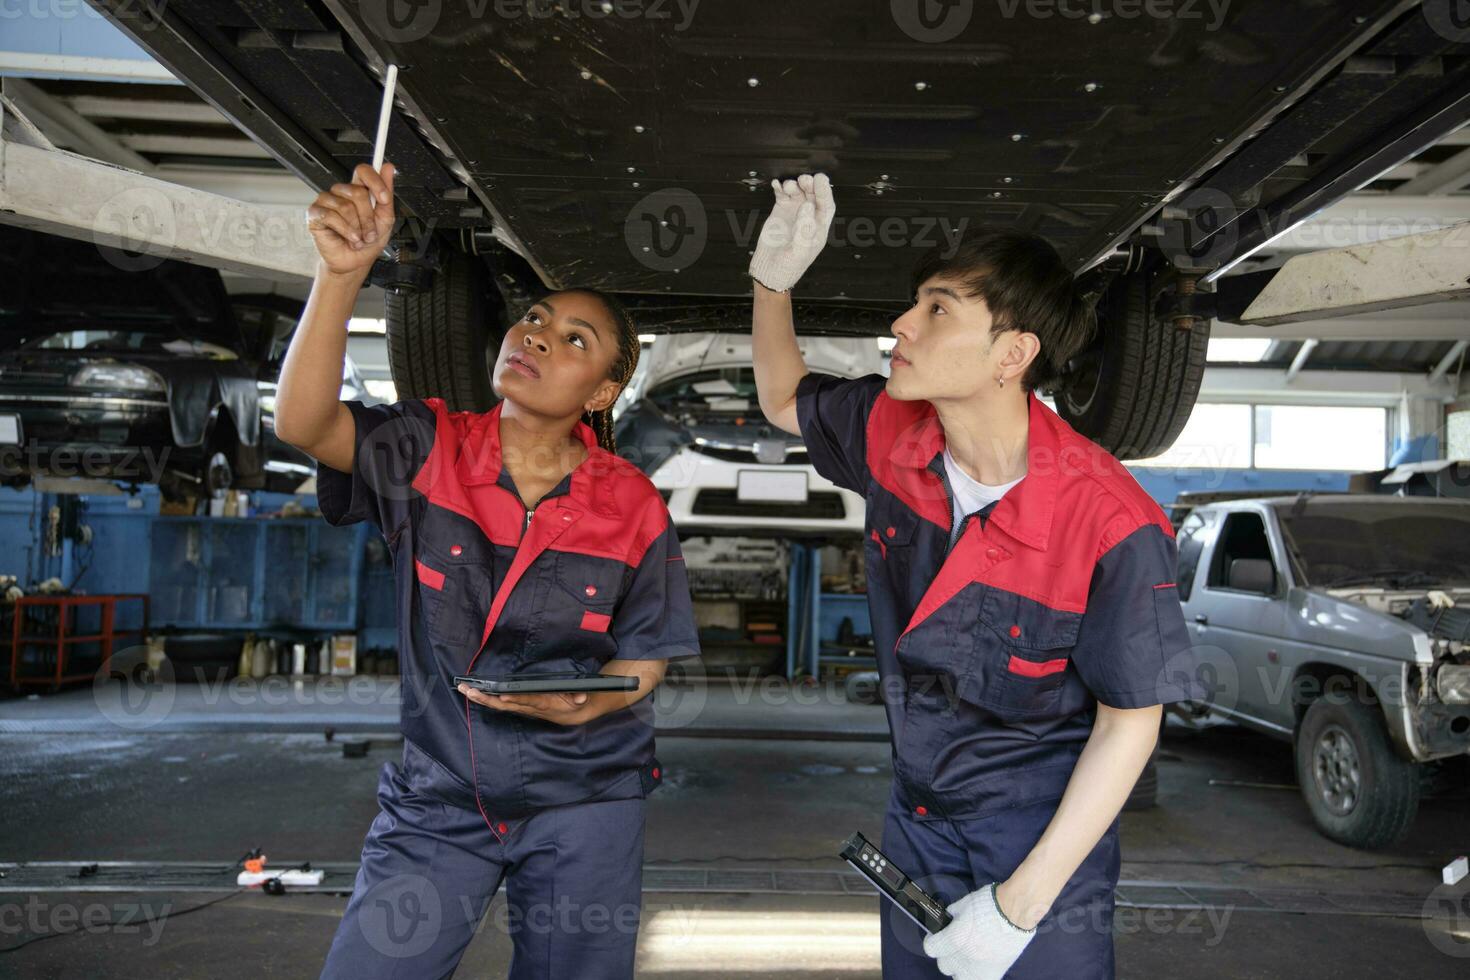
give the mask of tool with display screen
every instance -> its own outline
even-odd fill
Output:
[[[463,683],[479,691],[495,694],[536,693],[567,693],[613,691],[631,691],[639,689],[639,679],[633,676],[545,672],[513,674],[500,678],[490,678],[458,675],[453,679],[456,685]]]
[[[839,855],[865,876],[881,894],[927,932],[935,933],[947,926],[952,919],[940,901],[929,895],[902,871],[896,867],[870,842],[860,832],[856,832],[844,842]]]

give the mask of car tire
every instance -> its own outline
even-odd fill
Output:
[[[1098,304],[1099,333],[1089,348],[1075,359],[1054,399],[1059,416],[1120,460],[1148,458],[1162,453],[1177,439],[1194,408],[1204,371],[1210,330],[1207,321],[1197,321],[1193,329],[1181,330],[1151,314],[1151,299],[1160,271],[1145,269],[1115,278]]]
[[[1337,685],[1309,706],[1295,735],[1295,761],[1298,784],[1316,825],[1325,836],[1345,845],[1363,849],[1383,849],[1401,840],[1413,824],[1420,800],[1420,766],[1401,758],[1393,747],[1379,706],[1358,695],[1346,696],[1346,685]]]
[[[506,327],[504,301],[494,287],[483,259],[447,248],[428,290],[388,292],[386,307],[386,339],[393,382],[398,399],[441,397],[451,411],[487,411],[497,401],[491,382],[491,374]]]

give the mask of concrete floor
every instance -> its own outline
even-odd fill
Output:
[[[40,733],[0,735],[0,786],[5,786],[0,861],[205,861],[227,866],[249,847],[263,846],[275,861],[353,862],[375,810],[373,791],[380,763],[397,757],[397,745],[374,747],[364,759],[344,759],[339,745],[309,734]],[[1124,814],[1124,882],[1162,879],[1270,890],[1313,889],[1408,905],[1434,891],[1442,863],[1470,846],[1470,801],[1461,787],[1425,802],[1409,840],[1389,852],[1365,853],[1341,847],[1317,835],[1295,790],[1210,784],[1212,779],[1291,786],[1292,763],[1286,747],[1226,724],[1196,732],[1170,724],[1161,756],[1159,807]],[[852,829],[877,837],[889,779],[887,745],[868,742],[709,739],[661,735],[658,752],[670,774],[650,801],[646,859],[651,868],[843,870],[833,851]],[[121,912],[137,923],[120,932],[88,931],[52,938],[0,955],[0,977],[315,977],[346,900],[343,896],[239,894],[182,916],[220,894],[153,892],[0,893],[0,948]],[[1470,920],[1462,903],[1459,920],[1409,915],[1119,908],[1115,929],[1119,977],[1275,978],[1436,977],[1470,973]],[[878,977],[878,900],[866,896],[656,892],[645,896],[638,975],[664,977]],[[510,949],[498,898],[464,960],[459,976],[503,976]]]

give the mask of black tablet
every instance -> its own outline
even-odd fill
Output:
[[[624,691],[633,691],[639,689],[639,678],[631,676],[594,674],[588,675],[540,673],[522,673],[496,678],[457,676],[453,680],[456,686],[463,683],[483,692],[497,694],[532,693],[562,693]]]

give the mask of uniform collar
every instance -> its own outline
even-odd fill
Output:
[[[558,505],[584,508],[615,519],[622,516],[617,503],[614,480],[599,478],[613,476],[611,469],[618,459],[599,446],[594,430],[579,419],[574,425],[573,433],[588,449],[588,457],[570,472],[570,489],[564,490],[565,480],[541,499],[563,498]],[[500,400],[490,411],[474,415],[461,433],[456,464],[456,474],[460,483],[467,486],[492,483],[510,484],[509,478],[502,483],[502,460],[500,436],[500,420],[504,401]]]
[[[1047,549],[1057,494],[1058,480],[1059,418],[1032,391],[1028,393],[1027,475],[997,503],[988,520],[1016,539],[1039,550]],[[923,415],[902,433],[890,452],[890,460],[898,465],[924,469],[935,463],[942,471],[941,455],[946,444],[942,425],[932,405],[927,405]]]

